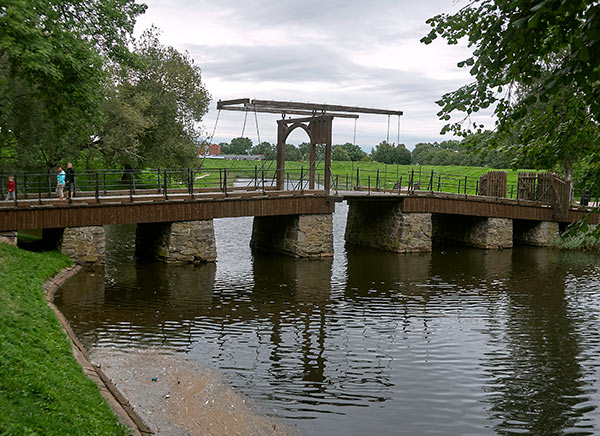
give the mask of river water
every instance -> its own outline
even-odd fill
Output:
[[[600,340],[600,258],[589,254],[536,248],[493,251],[443,246],[428,254],[400,255],[344,246],[343,235],[348,206],[338,203],[334,217],[335,257],[328,260],[301,260],[251,252],[249,245],[253,218],[215,219],[218,263],[195,266],[171,266],[134,260],[134,227],[127,226],[107,227],[107,264],[104,270],[82,272],[65,284],[55,300],[82,342],[92,351],[115,347],[125,350],[153,347],[167,353],[181,354],[218,370],[233,388],[262,406],[268,414],[284,421],[305,435],[503,435],[514,434],[547,435],[600,434],[599,388]]]

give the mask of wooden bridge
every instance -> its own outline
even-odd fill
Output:
[[[208,165],[199,169],[127,171],[121,170],[78,172],[76,195],[70,200],[57,200],[53,191],[54,175],[17,173],[17,195],[14,201],[0,202],[0,229],[5,240],[15,242],[18,230],[43,229],[44,241],[83,262],[103,262],[103,224],[138,224],[138,253],[176,262],[212,261],[216,258],[212,218],[255,216],[252,243],[255,247],[301,257],[329,256],[333,253],[331,216],[336,202],[347,201],[350,207],[346,233],[347,242],[399,252],[427,251],[431,249],[432,240],[447,240],[487,248],[507,248],[518,242],[547,246],[564,226],[590,214],[592,207],[570,204],[557,206],[554,196],[562,193],[548,195],[547,175],[536,175],[536,184],[520,181],[520,190],[494,180],[505,173],[488,174],[478,178],[433,173],[419,176],[413,171],[403,175],[393,174],[385,175],[358,170],[355,175],[333,175],[330,180],[330,190],[310,189],[310,173],[301,168],[278,177],[277,170],[264,166],[212,167]],[[312,181],[319,189],[323,184],[319,177]]]

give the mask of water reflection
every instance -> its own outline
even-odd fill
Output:
[[[132,228],[109,229],[113,246],[104,271],[85,272],[66,284],[57,296],[57,302],[84,343],[90,348],[112,346],[125,348],[155,346],[169,353],[187,353],[190,357],[217,367],[234,387],[266,407],[275,415],[291,420],[303,433],[340,435],[355,434],[593,434],[598,432],[598,382],[595,368],[600,364],[600,336],[598,331],[600,307],[600,270],[595,256],[535,248],[493,251],[438,246],[431,254],[401,255],[343,246],[343,210],[334,217],[336,252],[334,260],[299,260],[249,251],[251,219],[236,219],[216,222],[218,264],[170,267],[159,263],[133,261]]]
[[[486,368],[486,381],[483,388],[489,393],[490,412],[497,434],[529,434],[533,435],[576,434],[581,435],[594,434],[594,422],[585,415],[595,410],[597,405],[590,402],[590,395],[596,394],[596,388],[591,387],[589,378],[594,375],[594,371],[584,369],[586,360],[583,334],[597,336],[597,329],[588,330],[593,324],[580,313],[574,314],[568,304],[566,293],[575,289],[568,289],[568,275],[583,276],[585,271],[562,263],[560,253],[550,250],[524,249],[514,252],[512,273],[508,282],[507,303],[503,310],[503,324],[491,326],[490,344],[495,349],[488,353],[482,365]]]

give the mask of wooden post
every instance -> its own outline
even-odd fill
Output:
[[[278,121],[277,146],[277,156],[276,161],[277,165],[276,172],[276,188],[279,190],[283,190],[285,181],[284,175],[285,173],[285,143],[287,135],[286,136],[287,127],[283,121],[283,120]]]
[[[311,137],[310,143],[309,160],[309,189],[314,190],[315,188],[315,174],[316,154],[317,156],[316,149],[317,145]]]
[[[333,118],[329,117],[326,121],[326,137],[325,160],[325,174],[324,187],[326,194],[330,194],[331,181],[330,177],[331,171],[331,166],[332,128],[332,122]]]

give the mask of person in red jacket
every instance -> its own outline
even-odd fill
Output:
[[[9,176],[8,179],[7,190],[7,194],[5,200],[5,201],[14,200],[15,200],[15,184],[13,176]]]

